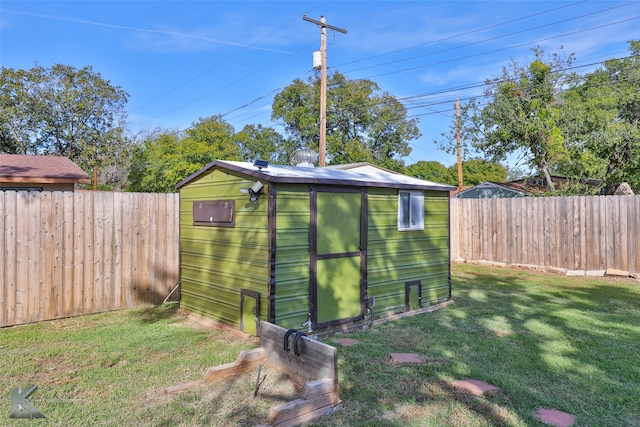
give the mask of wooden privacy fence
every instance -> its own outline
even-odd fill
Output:
[[[161,303],[179,281],[179,194],[116,193],[106,192],[52,192],[0,191],[0,327],[131,307],[146,303]],[[593,196],[593,197],[474,199],[451,199],[451,258],[559,267],[571,270],[596,270],[617,269],[640,274],[640,196]]]
[[[161,303],[178,282],[179,256],[179,194],[114,193],[108,192],[48,192],[0,191],[0,327],[131,307],[145,303]]]
[[[529,264],[564,268],[570,270],[596,270],[617,269],[635,273],[640,273],[640,196],[594,196],[590,197],[549,197],[486,199],[451,199],[451,259],[456,259],[497,261],[512,264]]]

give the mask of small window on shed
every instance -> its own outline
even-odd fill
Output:
[[[206,201],[193,201],[193,225],[210,226],[233,227],[235,226],[235,200],[221,200],[213,201],[210,200]]]
[[[424,194],[420,191],[400,191],[398,197],[398,231],[420,230],[424,230]]]

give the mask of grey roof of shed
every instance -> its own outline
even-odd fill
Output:
[[[0,182],[23,183],[90,183],[92,178],[66,157],[56,156],[19,155],[15,154],[0,154]]]
[[[332,168],[271,165],[263,169],[259,169],[249,162],[225,161],[216,160],[212,162],[176,185],[178,189],[197,179],[208,172],[216,169],[234,172],[269,182],[280,183],[316,184],[363,187],[374,187],[444,191],[451,191],[457,188],[444,184],[436,183],[419,179],[405,175],[377,170],[356,170],[352,169],[342,170]]]

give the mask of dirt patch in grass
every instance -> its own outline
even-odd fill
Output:
[[[200,425],[233,426],[244,425],[251,426],[266,423],[271,408],[298,398],[299,394],[287,377],[268,365],[264,365],[261,369],[257,369],[239,376],[214,382],[201,384],[173,394],[167,394],[162,391],[154,393],[148,392],[145,399],[144,412],[153,418],[153,425]],[[184,423],[184,414],[190,414],[191,423]]]
[[[498,337],[504,337],[512,334],[512,331],[507,330],[498,328],[493,328],[488,330],[489,332]]]

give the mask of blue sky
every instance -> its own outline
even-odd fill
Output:
[[[328,24],[348,30],[347,34],[328,31],[328,67],[355,79],[365,78],[377,82],[382,90],[397,96],[407,105],[409,116],[419,118],[422,137],[412,143],[412,153],[406,160],[407,165],[420,160],[434,160],[449,166],[455,163],[455,157],[437,149],[433,141],[448,129],[454,119],[453,101],[482,94],[482,81],[498,76],[511,59],[525,64],[532,59],[531,49],[537,46],[552,54],[563,45],[565,53],[575,53],[578,67],[628,55],[628,40],[640,38],[640,1],[226,1],[1,1],[0,6],[0,65],[25,70],[37,64],[48,67],[58,62],[76,67],[92,66],[95,72],[130,94],[128,106],[130,130],[185,129],[200,118],[220,114],[239,132],[246,123],[277,127],[269,120],[273,95],[296,79],[312,76],[312,52],[320,47],[320,29],[301,18],[304,14],[316,20],[325,15]],[[583,72],[596,67],[591,65],[578,70]]]

